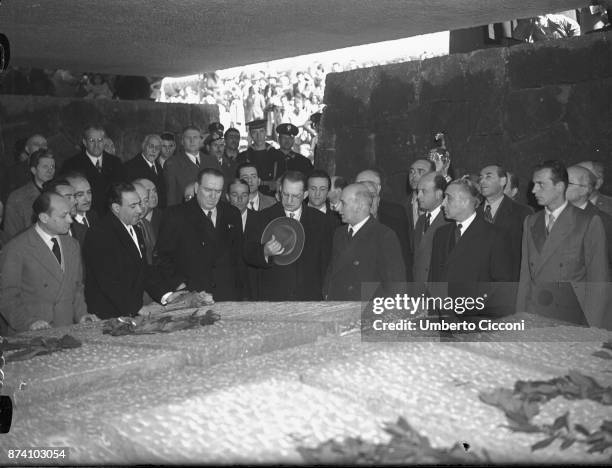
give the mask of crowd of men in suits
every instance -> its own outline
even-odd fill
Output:
[[[532,193],[543,210],[536,212],[512,199],[517,184],[500,164],[488,165],[475,177],[452,179],[427,156],[412,162],[409,174],[410,196],[406,207],[387,200],[381,192],[385,182],[380,171],[371,167],[358,173],[353,183],[314,168],[309,159],[290,150],[298,128],[288,123],[277,126],[280,150],[265,142],[265,120],[249,123],[252,144],[246,151],[238,152],[239,139],[234,128],[225,131],[219,123],[210,124],[206,138],[197,126],[188,126],[182,131],[179,151],[173,134],[145,135],[140,153],[125,163],[104,151],[105,130],[93,125],[84,130],[82,152],[67,160],[57,172],[53,155],[44,143],[32,149],[27,166],[32,179],[8,195],[4,226],[10,240],[0,251],[0,323],[5,334],[113,317],[137,315],[148,302],[171,303],[187,291],[207,291],[217,301],[280,301],[363,300],[363,284],[376,284],[374,295],[392,295],[398,292],[432,293],[431,284],[447,284],[446,295],[494,295],[507,283],[503,307],[493,301],[487,311],[493,314],[526,311],[591,326],[612,327],[607,308],[609,275],[612,259],[607,242],[612,234],[612,199],[598,192],[603,182],[603,168],[598,162],[587,162],[567,168],[559,161],[547,161],[534,168]],[[261,235],[270,222],[280,217],[294,218],[304,229],[303,253],[290,264],[274,261],[283,254],[284,245],[273,237],[264,243]]]

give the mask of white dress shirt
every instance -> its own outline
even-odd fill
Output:
[[[456,222],[456,225],[460,224],[462,225],[461,230],[461,236],[462,236],[474,220],[476,216],[476,212],[475,211],[472,215],[465,220],[461,222]]]
[[[292,217],[291,214],[293,214],[293,218],[297,220],[298,221],[300,221],[302,212],[302,207],[301,205],[299,209],[292,212],[285,210],[285,212],[286,216],[291,218]]]
[[[356,234],[370,218],[370,215],[368,215],[368,216],[358,223],[354,225],[348,225],[350,226],[346,229],[352,229],[353,233],[352,236],[354,237]]]
[[[54,257],[55,259],[55,255],[53,252],[53,244],[52,240],[53,238],[57,239],[58,244],[60,249],[61,258],[62,260],[60,265],[62,270],[64,270],[64,252],[60,240],[59,236],[53,236],[49,234],[42,229],[37,222],[35,225],[35,230],[49,249]]]

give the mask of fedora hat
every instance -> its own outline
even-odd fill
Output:
[[[284,250],[282,254],[273,257],[273,262],[278,265],[288,265],[296,261],[300,256],[304,247],[305,237],[304,229],[301,223],[295,219],[283,216],[270,221],[264,229],[261,240],[262,245],[268,242],[274,234],[274,238],[283,246]]]

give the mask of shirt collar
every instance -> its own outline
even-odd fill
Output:
[[[323,213],[327,213],[327,207],[325,203],[320,207],[315,207],[309,204],[307,205],[310,207],[318,210],[322,212]]]
[[[35,225],[35,229],[38,234],[49,248],[53,248],[52,240],[50,239],[54,238],[58,238],[58,242],[59,240],[59,236],[55,236],[51,235],[43,230],[37,222]]]
[[[556,221],[563,210],[564,210],[568,203],[566,199],[565,202],[559,207],[553,211],[552,212],[547,208],[545,208],[545,211],[548,216],[552,215],[555,219]]]
[[[285,210],[285,213],[287,217],[290,217],[290,213],[293,213],[294,215],[294,219],[300,221],[302,213],[302,209],[301,205],[298,209],[292,212]]]
[[[476,216],[476,212],[475,212],[465,220],[461,222],[456,222],[456,225],[461,224],[461,230],[462,236],[469,227],[474,220]]]
[[[485,209],[487,205],[491,206],[491,215],[494,217],[501,204],[503,200],[504,196],[503,195],[491,203],[490,204],[487,200],[485,203]]]
[[[441,204],[434,209],[435,210],[430,211],[431,216],[430,217],[430,224],[437,217],[441,210]]]
[[[100,161],[100,164],[102,164],[102,161],[103,155],[97,158],[93,156],[87,151],[86,150],[86,154],[94,166],[95,166],[98,160]]]
[[[354,225],[349,225],[349,229],[350,227],[353,231],[353,236],[357,233],[370,218],[371,217],[369,214],[368,216],[358,223]]]

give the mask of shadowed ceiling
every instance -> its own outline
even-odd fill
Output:
[[[0,31],[8,36],[11,43],[11,65],[129,75],[164,76],[184,75],[339,48],[485,24],[586,6],[588,0],[241,0],[3,0],[0,7]]]

